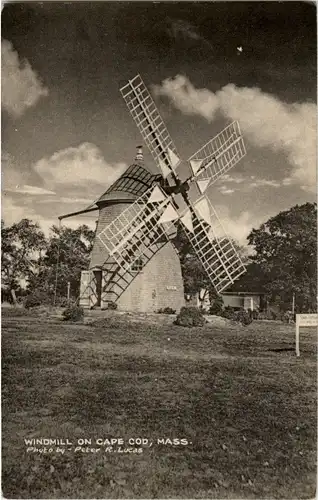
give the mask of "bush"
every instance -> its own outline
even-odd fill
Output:
[[[113,302],[114,301],[109,301],[107,307],[107,309],[112,310],[117,310],[118,306],[117,303]]]
[[[222,316],[224,304],[223,298],[221,296],[217,296],[214,301],[211,307],[210,308],[209,313],[212,315]]]
[[[175,314],[176,312],[177,311],[169,307],[164,307],[166,308],[162,308],[157,311],[157,313],[162,314]]]
[[[243,308],[238,311],[233,308],[229,306],[228,306],[223,310],[222,317],[223,317],[232,321],[235,321],[240,323],[246,326],[253,322],[253,315],[251,310],[247,311],[246,312]]]
[[[55,305],[58,307],[65,307],[65,308],[73,304],[73,300],[71,299],[69,300],[65,297],[57,296],[55,301]]]
[[[243,309],[236,313],[236,317],[235,320],[245,326],[246,326],[252,323],[253,322],[253,318],[251,314]]]
[[[187,327],[203,326],[204,325],[206,321],[200,310],[196,307],[182,307],[176,319],[175,324],[180,326]]]
[[[40,305],[41,305],[41,301],[39,297],[35,295],[31,294],[33,295],[29,295],[25,300],[24,304],[25,308],[29,309],[30,308],[36,307]]]
[[[259,311],[254,309],[255,310],[251,311],[251,313],[253,320],[255,320],[259,319]]]
[[[236,314],[235,309],[230,306],[226,306],[222,312],[222,317],[227,318],[225,319],[233,320],[233,322],[236,318]]]
[[[26,297],[26,298],[24,302],[24,307],[28,309],[42,305],[49,304],[51,303],[51,298],[44,292],[35,292],[30,294]]]
[[[267,309],[269,310],[261,312],[258,315],[258,319],[261,320],[276,320],[277,318],[277,313],[271,309]]]
[[[75,322],[83,320],[84,315],[84,311],[83,308],[76,305],[74,305],[67,307],[63,312],[63,317],[65,321],[71,321]]]
[[[282,314],[281,317],[281,321],[288,323],[288,324],[294,321],[293,314],[291,311],[288,310]]]

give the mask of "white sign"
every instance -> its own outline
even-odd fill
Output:
[[[311,327],[318,326],[318,314],[297,314],[296,317],[296,356],[300,356],[299,337],[299,328],[302,327]]]

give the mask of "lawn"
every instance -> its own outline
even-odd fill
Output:
[[[2,486],[5,498],[298,498],[314,498],[316,485],[316,331],[307,329],[301,331],[301,358],[296,358],[294,352],[294,326],[275,322],[255,322],[247,327],[239,327],[231,324],[188,329],[171,325],[151,325],[112,320],[98,326],[67,324],[59,321],[27,316],[8,316],[4,313],[2,320]],[[53,451],[48,453],[28,452],[24,440],[34,438],[62,438],[70,440],[71,446],[52,446]],[[106,445],[96,446],[96,439],[123,438],[124,446],[114,446],[111,453]],[[99,452],[74,451],[80,438],[91,439],[90,448],[99,448]],[[148,438],[152,446],[131,446],[127,441],[133,438]],[[185,439],[189,444],[159,444],[158,439]]]

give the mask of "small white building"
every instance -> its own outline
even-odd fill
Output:
[[[232,292],[225,292],[221,293],[225,307],[229,306],[238,309],[243,308],[246,310],[251,309],[252,311],[256,309],[263,309],[263,294],[259,292],[248,292],[250,291],[242,292]]]
[[[238,291],[231,291],[227,292],[225,291],[220,294],[223,300],[224,307],[232,307],[236,309],[240,309],[244,308],[246,310],[250,309],[253,310],[258,309],[262,310],[265,306],[264,299],[264,293],[260,292]],[[202,307],[207,311],[211,305],[208,292],[201,290],[199,294],[198,292],[194,297],[188,298],[193,306]]]

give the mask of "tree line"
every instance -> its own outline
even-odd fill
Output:
[[[78,299],[80,288],[80,280],[81,270],[87,269],[94,238],[94,232],[85,225],[81,225],[76,230],[63,226],[52,226],[50,237],[46,238],[38,224],[28,219],[23,219],[7,228],[2,220],[1,234],[2,240],[1,250],[2,254],[2,296],[16,304],[19,298],[35,292],[42,297],[44,302],[52,302],[57,298],[57,302],[67,297],[68,282],[70,287],[70,297],[74,300]]]
[[[302,205],[297,205],[272,217],[257,229],[253,229],[248,236],[248,244],[254,252],[249,252],[235,244],[242,256],[247,268],[247,273],[233,285],[233,291],[256,291],[263,292],[270,303],[275,303],[282,309],[290,308],[293,294],[296,299],[297,311],[316,312],[317,282],[317,203],[306,203]],[[45,237],[38,224],[28,219],[23,220],[10,226],[5,226],[4,220],[1,225],[2,247],[2,300],[9,300],[16,304],[21,296],[33,293],[42,294],[43,300],[49,302],[65,300],[69,286],[71,299],[76,300],[79,295],[81,270],[88,268],[95,233],[84,224],[75,229],[53,226],[49,237]],[[213,297],[214,292],[207,277],[190,244],[182,231],[178,230],[175,245],[178,249],[186,293],[193,294],[202,290],[209,290]]]

